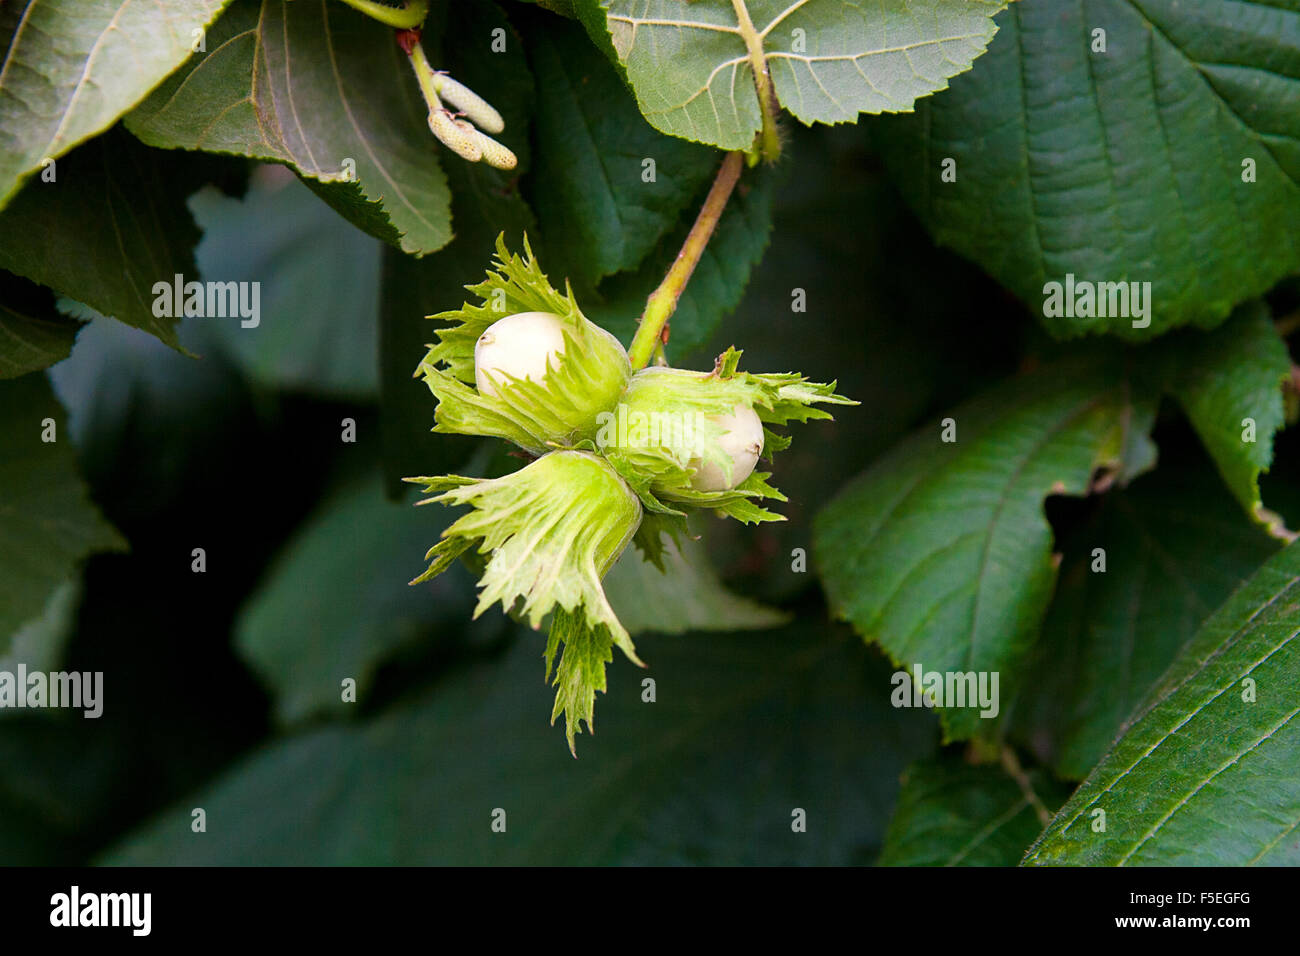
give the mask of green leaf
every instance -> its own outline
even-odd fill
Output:
[[[357,701],[364,702],[378,667],[397,653],[431,641],[445,646],[459,637],[474,608],[474,583],[465,568],[457,566],[440,579],[413,587],[406,584],[432,541],[447,522],[444,515],[386,500],[379,480],[364,479],[348,483],[331,494],[289,542],[241,613],[235,625],[235,643],[240,654],[276,695],[276,718],[287,725],[317,715],[340,715],[353,705],[341,703],[341,682],[349,677],[356,681]]]
[[[674,357],[690,353],[705,342],[725,316],[739,305],[752,272],[762,259],[772,230],[772,203],[785,171],[764,167],[743,175],[670,320],[669,356]],[[600,299],[584,298],[582,306],[589,317],[618,336],[626,344],[630,343],[647,300],[673,263],[695,219],[691,214],[666,236],[636,270],[609,277],[598,289]]]
[[[427,111],[410,65],[394,41],[393,30],[343,5],[323,0],[236,0],[208,34],[206,54],[194,58],[163,84],[125,120],[130,131],[152,146],[228,153],[284,163],[320,186],[322,193],[354,223],[416,255],[434,251],[451,240],[450,193],[440,164],[447,155],[427,128]]]
[[[530,3],[564,17],[577,20],[581,23],[591,40],[608,60],[622,68],[612,44],[606,21],[606,15],[599,0],[521,0],[521,2]]]
[[[1277,334],[1267,308],[1262,303],[1251,303],[1239,309],[1236,317],[1210,333],[1186,332],[1167,342],[1166,387],[1182,407],[1216,463],[1226,484],[1247,512],[1268,524],[1279,520],[1263,510],[1258,484],[1261,473],[1267,471],[1272,461],[1273,436],[1284,424],[1282,383],[1290,379],[1291,362],[1286,346]]]
[[[0,10],[0,99],[0,209],[13,197],[28,174],[106,129],[190,56],[196,33],[210,23],[230,0],[170,0],[166,5],[134,3],[129,0],[30,0],[10,3]]]
[[[817,587],[814,574],[799,573],[794,558],[806,562],[813,533],[813,516],[831,495],[925,416],[1014,371],[1023,320],[1012,310],[995,310],[981,322],[954,322],[975,301],[995,301],[1000,291],[971,264],[935,247],[879,169],[866,161],[858,129],[840,126],[793,130],[782,160],[798,171],[775,192],[772,242],[735,312],[711,335],[708,351],[691,361],[675,345],[670,354],[674,364],[708,368],[714,356],[731,344],[743,345],[746,368],[800,370],[817,380],[837,379],[839,391],[864,403],[859,408],[837,409],[834,421],[795,431],[793,445],[777,457],[772,479],[791,500],[779,510],[790,520],[746,527],[733,522],[712,522],[706,540],[718,563],[744,592],[782,601],[798,589]]]
[[[197,359],[164,346],[157,338],[108,318],[95,316],[85,325],[69,358],[48,371],[58,397],[67,410],[69,431],[82,469],[124,528],[165,513],[175,513],[196,501],[194,489],[197,476],[219,474],[230,480],[242,480],[232,469],[231,448],[244,448],[247,474],[266,480],[260,453],[249,454],[250,442],[257,442],[257,423],[242,379],[218,358]],[[246,485],[250,494],[260,494],[262,489]]]
[[[814,543],[822,577],[834,609],[868,639],[878,641],[896,662],[934,672],[997,672],[1004,695],[1012,688],[1049,603],[1056,574],[1051,529],[1043,512],[1043,500],[1050,494],[1085,495],[1097,467],[1116,471],[1122,480],[1154,462],[1154,451],[1147,436],[1155,411],[1154,396],[1135,391],[1118,363],[1086,358],[1015,379],[981,395],[950,413],[956,440],[943,441],[943,423],[930,424],[878,460],[818,515]],[[983,727],[975,707],[944,710],[944,728],[949,739],[969,738]]]
[[[482,276],[483,264],[488,261],[495,236],[461,234],[446,250],[419,260],[390,249],[384,249],[379,334],[380,358],[380,431],[385,482],[391,496],[403,487],[401,480],[407,475],[442,473],[458,470],[478,440],[463,436],[432,433],[435,403],[425,383],[414,375],[433,340],[433,327],[424,316],[462,303],[465,283]],[[522,226],[516,236],[522,241]]]
[[[16,630],[41,612],[53,592],[68,579],[78,565],[90,552],[125,549],[126,543],[100,515],[76,473],[75,458],[62,411],[44,375],[34,374],[0,383],[0,445],[6,452],[0,463],[0,654],[5,653]]]
[[[636,267],[678,221],[716,170],[717,156],[713,150],[659,134],[646,123],[614,67],[594,50],[581,28],[551,18],[524,33],[537,83],[536,131],[538,150],[533,193],[552,274],[569,279],[581,291],[591,287],[602,277]],[[655,165],[647,172],[647,159]]]
[[[1248,522],[1205,461],[1163,461],[1161,468],[1124,489],[1108,492],[1092,519],[1071,533],[1059,549],[1067,555],[1022,694],[1013,710],[1016,728],[1064,778],[1082,779],[1108,749],[1126,718],[1208,615],[1280,546],[1264,532]]]
[[[56,182],[31,181],[0,215],[0,267],[38,282],[176,346],[176,317],[154,315],[154,283],[172,281],[176,273],[192,279],[197,275],[191,252],[200,235],[185,206],[185,198],[207,179],[213,167],[206,163],[170,163],[117,129],[87,143],[59,163]]]
[[[575,18],[577,14],[574,8],[574,0],[521,0],[521,2],[532,3],[544,9],[562,16],[570,18]]]
[[[0,719],[0,858],[9,866],[76,865],[100,843],[93,835],[107,833],[115,821],[105,807],[120,806],[125,792],[122,753],[112,734],[87,734],[87,725],[100,725],[103,720],[61,720],[48,711],[23,711]]]
[[[939,241],[972,258],[1041,315],[1047,282],[1065,282],[1067,274],[1089,282],[1150,282],[1150,325],[1136,329],[1130,316],[1042,319],[1054,336],[1104,331],[1139,340],[1188,324],[1211,328],[1237,305],[1269,290],[1279,279],[1300,269],[1300,244],[1293,225],[1300,217],[1300,11],[1293,2],[1192,4],[1169,0],[1093,0],[1087,4],[1016,2],[999,18],[1000,30],[987,55],[944,96],[919,104],[916,116],[884,119],[871,129],[902,191]],[[941,163],[954,159],[956,181],[941,181]],[[1093,52],[1097,30],[1105,30],[1105,52]],[[1245,162],[1252,163],[1254,181],[1245,181]]]
[[[75,628],[78,607],[82,594],[81,580],[75,577],[63,582],[52,591],[42,611],[28,621],[13,634],[8,652],[0,655],[0,672],[13,673],[21,662],[30,671],[51,672],[59,669],[67,645]],[[23,715],[23,711],[0,708],[0,718]]]
[[[81,323],[58,313],[53,294],[19,277],[0,272],[0,379],[15,378],[30,372],[41,370],[67,357],[71,350]]]
[[[645,641],[651,670],[639,671],[619,656],[611,665],[610,692],[601,702],[601,726],[577,761],[556,744],[546,718],[551,690],[538,678],[542,641],[527,633],[504,659],[460,672],[365,725],[328,728],[274,743],[122,844],[108,856],[114,862],[603,864],[608,863],[868,863],[878,850],[903,767],[933,748],[933,723],[889,707],[887,667],[848,636],[810,618],[803,626],[762,634],[668,637]],[[220,841],[194,840],[188,810],[199,804],[228,828]],[[791,832],[796,807],[807,812],[807,832]],[[492,833],[494,807],[506,811],[506,832]],[[644,677],[655,678],[654,702],[644,702]],[[412,806],[437,814],[436,827]]]
[[[646,118],[662,132],[728,149],[749,149],[762,125],[750,44],[761,50],[779,102],[805,124],[856,122],[860,113],[912,111],[916,99],[946,88],[949,78],[968,69],[994,36],[993,15],[1007,6],[1003,0],[886,0],[870,3],[853,0],[701,0],[688,5],[670,0],[604,0],[607,24],[613,43]],[[579,9],[592,5],[593,0],[582,0]]]
[[[1026,855],[1026,864],[1143,865],[1293,865],[1300,863],[1300,780],[1294,771],[1300,760],[1300,641],[1300,545],[1292,545],[1273,557],[1208,620],[1167,671],[1142,706],[1131,717],[1122,736]]]
[[[662,539],[661,570],[643,556],[639,549],[629,548],[609,572],[603,582],[609,600],[620,620],[631,634],[646,632],[679,634],[691,631],[720,631],[753,630],[776,627],[788,621],[788,615],[726,590],[699,545],[688,541],[682,546],[665,534]]]
[[[898,804],[878,864],[882,866],[1014,866],[1019,862],[1026,848],[1044,828],[1033,801],[1007,772],[998,766],[967,764],[954,755],[945,755],[911,766],[905,771]],[[1067,791],[1039,770],[1025,776],[1039,802],[1054,811],[1064,801]]]
[[[243,199],[236,199],[207,188],[194,196],[189,204],[204,234],[195,254],[202,277],[207,281],[257,283],[259,314],[256,326],[247,326],[238,318],[196,318],[185,323],[182,335],[186,345],[202,355],[214,346],[254,381],[265,387],[317,392],[349,398],[374,396],[378,377],[378,311],[382,244],[351,227],[281,167],[263,167],[256,172]]]

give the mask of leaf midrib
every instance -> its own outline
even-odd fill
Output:
[[[1147,13],[1142,6],[1141,0],[1125,0],[1152,32],[1153,36],[1157,36],[1189,66],[1194,69],[1208,91],[1220,105],[1224,113],[1233,118],[1252,140],[1258,141],[1268,154],[1274,165],[1284,181],[1290,184],[1292,188],[1300,192],[1300,184],[1289,176],[1262,135],[1234,110],[1200,68],[1201,64],[1174,41]],[[1247,0],[1243,0],[1247,6],[1258,6]],[[1269,6],[1269,9],[1277,10],[1281,8]],[[1300,79],[1290,78],[1294,80],[1300,85]]]

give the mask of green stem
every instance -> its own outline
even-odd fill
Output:
[[[629,351],[629,359],[634,370],[642,369],[648,364],[657,349],[667,341],[668,322],[676,307],[682,293],[715,230],[728,200],[739,177],[744,159],[743,152],[733,151],[725,157],[702,207],[674,263],[659,286],[647,299],[647,304]]]
[[[431,112],[443,108],[438,93],[437,77],[428,61],[420,42],[416,39],[409,47],[408,58],[415,74],[423,96]]]
[[[396,29],[413,29],[422,25],[428,14],[428,0],[410,0],[401,8],[395,8],[387,4],[366,0],[343,0],[346,4],[378,21]]]
[[[780,155],[781,145],[776,122],[778,106],[763,48],[763,38],[756,30],[750,17],[744,0],[731,0],[737,19],[740,33],[745,42],[759,102],[762,121],[762,126],[757,145],[759,154],[765,162],[774,162]]]

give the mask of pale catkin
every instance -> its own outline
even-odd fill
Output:
[[[506,126],[500,113],[475,92],[460,82],[445,74],[439,74],[435,80],[435,89],[440,98],[460,112],[475,125],[488,133],[497,134],[502,132]]]
[[[510,170],[516,167],[518,161],[516,155],[507,147],[479,130],[474,130],[483,160],[493,167],[504,170]]]
[[[428,125],[435,137],[455,153],[470,162],[478,162],[483,156],[477,130],[462,121],[457,121],[441,109],[431,111],[428,116]]]

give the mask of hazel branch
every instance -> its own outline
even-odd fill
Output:
[[[649,297],[628,354],[633,370],[644,368],[668,340],[668,323],[688,282],[716,228],[741,172],[744,156],[741,151],[732,151],[725,157],[701,209],[674,263],[659,286]]]

